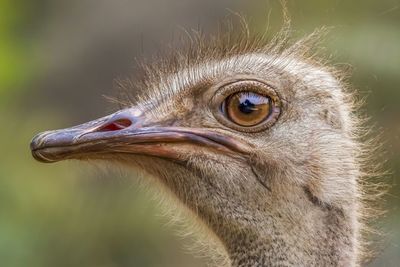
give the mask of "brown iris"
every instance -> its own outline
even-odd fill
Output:
[[[245,91],[247,92],[240,92],[233,94],[225,99],[225,100],[222,104],[222,110],[230,120],[238,125],[246,127],[256,126],[268,118],[271,112],[271,99],[267,96],[262,95],[252,92]]]

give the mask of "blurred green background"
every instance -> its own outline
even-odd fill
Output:
[[[135,175],[78,162],[65,162],[49,165],[40,164],[31,159],[29,143],[32,136],[39,131],[65,127],[104,115],[114,109],[101,95],[116,95],[114,78],[129,76],[134,70],[134,59],[149,56],[163,43],[168,42],[179,27],[196,28],[200,24],[209,32],[214,32],[218,21],[235,11],[241,12],[249,18],[256,31],[262,31],[270,12],[270,26],[278,29],[281,21],[281,10],[277,1],[211,1],[152,0],[148,1],[118,0],[34,0],[0,0],[0,264],[7,267],[64,266],[86,267],[90,266],[205,266],[205,261],[185,252],[185,239],[175,236],[176,228],[166,225],[158,207],[135,183]],[[325,44],[335,63],[349,63],[353,68],[352,83],[367,100],[366,111],[378,128],[383,130],[384,148],[392,175],[385,180],[393,186],[387,198],[388,214],[379,222],[386,235],[380,255],[368,266],[400,266],[400,193],[398,173],[400,162],[400,0],[364,0],[350,1],[342,0],[324,1],[288,1],[294,29],[300,33],[308,33],[320,25],[334,26]]]

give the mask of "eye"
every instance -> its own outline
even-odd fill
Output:
[[[267,96],[261,95],[257,93],[251,92],[245,91],[247,92],[238,92],[231,95],[226,98],[221,107],[222,111],[227,117],[231,121],[241,126],[248,127],[256,126],[262,122],[267,119],[271,112],[271,98]]]
[[[232,129],[243,132],[260,132],[272,126],[279,118],[281,111],[281,101],[275,89],[266,83],[256,80],[249,79],[236,81],[215,87],[215,93],[211,101],[211,105],[214,116],[221,124]]]

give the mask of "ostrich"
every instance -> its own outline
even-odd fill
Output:
[[[262,266],[360,266],[365,249],[362,235],[365,223],[364,186],[365,145],[360,140],[359,122],[354,95],[347,90],[341,75],[314,54],[314,47],[321,34],[319,30],[297,41],[290,41],[287,28],[267,42],[265,37],[250,37],[247,33],[237,37],[227,33],[205,39],[201,34],[194,34],[188,49],[151,64],[144,64],[143,79],[133,82],[128,80],[122,85],[130,89],[142,88],[142,92],[134,103],[129,102],[116,113],[70,128],[40,133],[30,142],[33,158],[46,163],[69,159],[92,159],[118,162],[142,171],[173,195],[213,233],[227,255],[228,265],[233,267]]]

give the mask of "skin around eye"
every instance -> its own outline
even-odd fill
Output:
[[[255,126],[267,119],[271,112],[271,99],[267,96],[262,95],[252,92],[238,92],[226,98],[222,105],[222,108],[228,118],[229,119],[236,124],[241,126],[248,127]]]

